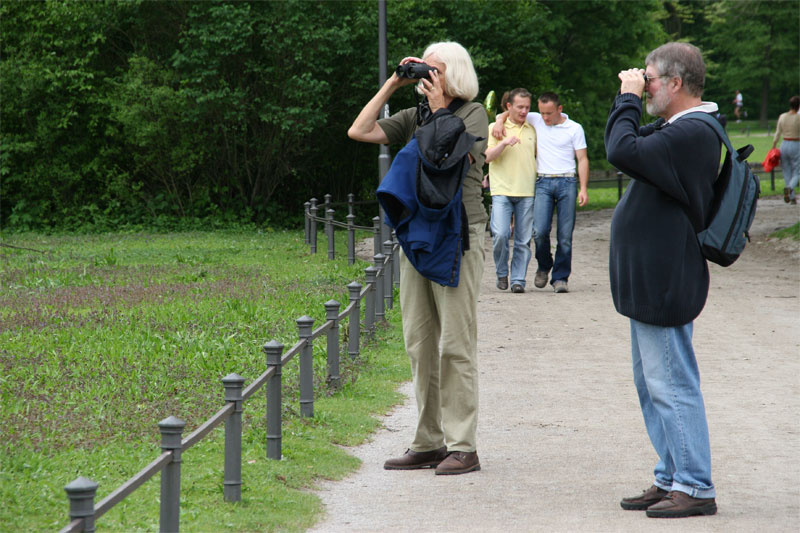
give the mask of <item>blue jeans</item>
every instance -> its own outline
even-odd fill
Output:
[[[659,461],[654,469],[655,485],[665,490],[680,491],[696,498],[715,498],[715,490],[711,478],[711,465],[709,435],[703,398],[700,389],[700,377],[692,345],[693,322],[677,327],[663,327],[644,323],[631,319],[631,337],[634,379],[648,435],[659,457]]]
[[[786,188],[791,188],[790,199],[796,198],[794,190],[797,186],[800,179],[800,141],[784,141],[780,144],[781,159],[780,164],[782,168]]]
[[[567,281],[571,272],[571,257],[572,237],[576,214],[577,184],[577,177],[544,178],[538,177],[536,181],[534,212],[534,225],[533,230],[535,246],[535,256],[538,261],[538,271],[549,272],[552,268],[551,284],[559,280]],[[557,208],[557,245],[554,262],[551,252],[550,237],[554,208]]]
[[[514,229],[514,248],[511,266],[510,285],[519,284],[525,287],[525,280],[531,256],[530,244],[532,227],[534,201],[533,197],[518,197],[498,195],[492,195],[491,228],[493,240],[493,255],[496,267],[497,278],[509,276],[508,260],[511,216],[514,215],[515,224]]]

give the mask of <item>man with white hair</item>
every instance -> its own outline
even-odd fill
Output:
[[[612,298],[617,311],[630,319],[634,381],[649,438],[659,457],[652,486],[639,495],[622,499],[620,503],[625,510],[646,510],[647,517],[670,518],[715,514],[717,509],[712,479],[709,435],[699,373],[692,342],[693,322],[704,306],[709,288],[709,270],[695,234],[709,222],[714,198],[713,184],[718,175],[721,150],[720,141],[711,125],[684,115],[694,112],[716,113],[717,104],[701,101],[706,69],[700,50],[690,44],[673,42],[659,47],[646,56],[646,69],[633,68],[619,72],[621,86],[610,112],[604,136],[608,161],[633,179],[614,212],[611,225],[609,270]],[[648,95],[647,112],[660,118],[654,123],[640,127],[643,90]]]

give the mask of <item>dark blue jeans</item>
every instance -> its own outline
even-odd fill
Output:
[[[571,257],[572,237],[576,214],[577,186],[577,177],[544,178],[538,177],[536,183],[534,209],[534,229],[535,255],[538,265],[538,270],[548,272],[552,269],[551,284],[559,280],[567,281],[571,272]],[[554,210],[557,209],[557,246],[554,260],[551,251],[550,235]]]

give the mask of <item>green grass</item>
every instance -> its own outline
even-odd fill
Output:
[[[3,236],[2,243],[43,252],[0,247],[0,444],[3,453],[0,462],[0,529],[39,531],[59,529],[68,522],[68,501],[62,487],[80,475],[100,483],[96,503],[160,454],[157,422],[172,414],[186,421],[185,437],[224,404],[221,377],[234,371],[250,382],[266,369],[262,344],[275,338],[289,348],[297,341],[296,318],[306,314],[316,319],[315,328],[325,321],[324,302],[333,299],[348,304],[347,284],[355,279],[363,284],[365,262],[346,266],[345,232],[337,232],[338,260],[328,261],[324,251],[310,256],[301,232],[202,232],[174,234],[112,234],[91,236],[20,234]],[[374,417],[398,401],[397,383],[410,378],[402,343],[398,311],[388,312],[389,327],[380,331],[356,362],[342,357],[342,389],[334,392],[325,389],[325,338],[314,343],[316,395],[315,417],[300,419],[296,359],[284,369],[283,461],[266,460],[263,390],[245,404],[243,446],[243,502],[231,505],[222,500],[224,430],[218,429],[182,456],[181,528],[185,531],[302,530],[316,521],[322,504],[308,489],[319,478],[339,479],[357,467],[357,461],[336,446],[361,443],[378,424]],[[160,485],[157,476],[97,521],[101,531],[151,531],[158,527]],[[328,246],[322,235],[318,246]],[[346,320],[341,329],[344,344]]]
[[[781,239],[788,238],[794,240],[800,240],[800,221],[792,226],[777,231],[769,236]]]

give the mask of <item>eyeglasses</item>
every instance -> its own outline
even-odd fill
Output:
[[[663,76],[648,76],[647,74],[643,74],[643,76],[645,83],[645,87],[647,87],[652,80],[660,78],[669,78],[672,76],[661,75]]]

